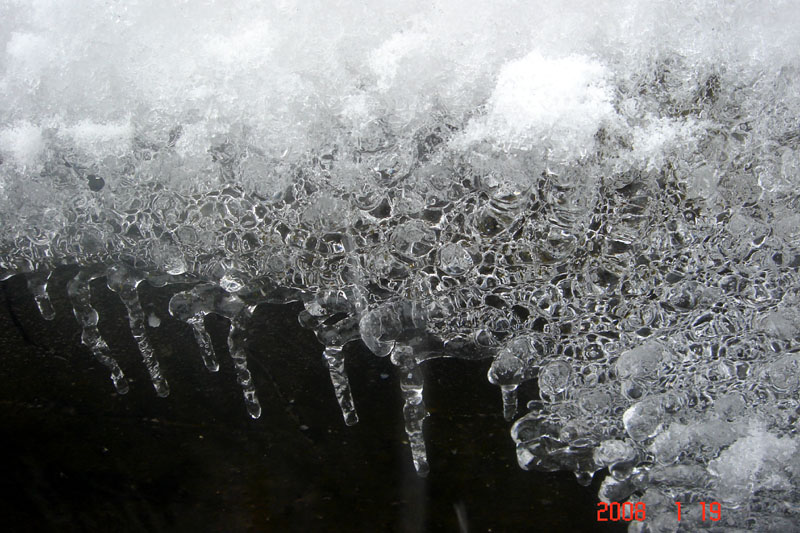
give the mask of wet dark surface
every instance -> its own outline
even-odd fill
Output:
[[[437,360],[426,363],[426,403],[431,414],[425,424],[431,472],[427,480],[416,477],[405,440],[399,385],[390,362],[373,356],[358,342],[346,346],[348,368],[360,421],[355,427],[344,426],[315,336],[297,324],[298,305],[258,307],[249,341],[250,364],[263,410],[260,420],[248,418],[225,346],[228,322],[212,315],[206,319],[222,367],[217,375],[206,371],[188,325],[169,318],[166,305],[171,295],[184,287],[152,288],[143,283],[140,290],[143,308],[161,318],[161,325],[148,331],[172,391],[168,399],[157,398],[130,334],[124,307],[99,279],[93,285],[94,304],[100,314],[100,329],[132,385],[126,396],[116,395],[106,371],[80,342],[80,331],[67,301],[65,283],[76,270],[64,268],[51,281],[50,292],[57,315],[52,323],[42,319],[20,275],[1,283],[0,318],[0,531],[461,531],[465,523],[469,531],[625,531],[624,525],[596,522],[598,478],[591,487],[579,487],[571,473],[528,473],[518,468],[509,424],[503,420],[499,391],[485,380],[488,361]],[[522,393],[523,402],[532,399],[535,389]]]

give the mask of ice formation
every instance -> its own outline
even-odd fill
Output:
[[[499,387],[498,404],[509,421],[522,468],[573,471],[584,484],[597,472],[607,472],[599,496],[604,501],[647,503],[647,521],[631,523],[632,531],[720,530],[797,531],[800,527],[800,377],[800,7],[795,1],[642,1],[350,2],[195,2],[6,0],[0,11],[0,278],[24,274],[44,318],[53,318],[47,292],[48,274],[63,264],[81,267],[67,288],[88,349],[107,369],[119,394],[129,385],[98,329],[89,282],[102,277],[126,305],[131,329],[158,395],[168,394],[137,294],[138,284],[193,284],[171,300],[170,313],[192,327],[204,364],[214,372],[219,365],[203,319],[210,312],[230,319],[229,347],[249,415],[262,413],[248,365],[244,338],[258,304],[303,301],[300,322],[316,332],[346,424],[358,421],[341,347],[357,340],[398,367],[412,458],[419,473],[427,473],[423,364],[432,357],[491,358],[488,380]],[[678,523],[674,502],[721,502],[721,521],[712,523],[687,510]],[[540,396],[520,410],[519,385],[536,379]]]

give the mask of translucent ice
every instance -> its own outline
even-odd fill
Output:
[[[81,341],[89,348],[96,359],[111,371],[111,378],[115,388],[121,394],[126,394],[129,389],[127,380],[115,359],[110,355],[108,345],[101,335],[97,327],[99,316],[96,310],[92,308],[90,282],[103,274],[99,271],[93,271],[81,270],[70,282],[67,288],[75,316],[82,327]]]
[[[673,501],[721,501],[726,526],[782,531],[800,519],[796,468],[800,345],[800,201],[797,194],[800,177],[800,9],[795,2],[545,1],[345,3],[305,2],[181,3],[35,0],[0,4],[0,279],[23,273],[44,319],[52,317],[47,276],[57,268],[78,268],[67,289],[84,343],[109,372],[120,394],[129,387],[100,332],[90,284],[102,277],[126,305],[131,330],[157,391],[167,392],[148,334],[137,286],[184,283],[168,309],[192,331],[207,369],[220,368],[204,317],[213,312],[230,320],[228,347],[249,416],[260,414],[246,334],[259,304],[301,302],[300,323],[315,332],[345,424],[358,420],[346,367],[347,343],[359,342],[397,366],[411,458],[420,474],[436,470],[427,460],[423,369],[430,358],[487,359],[488,381],[497,386],[522,468],[573,471],[582,484],[605,472],[600,498],[647,502],[647,527],[660,531],[678,527]],[[709,525],[687,510],[684,527]]]
[[[163,376],[160,367],[148,338],[145,326],[145,315],[138,297],[137,287],[144,278],[140,273],[123,266],[116,266],[109,269],[106,275],[108,286],[111,290],[117,293],[127,309],[131,331],[136,342],[157,394],[162,397],[169,396],[169,387],[166,380]]]

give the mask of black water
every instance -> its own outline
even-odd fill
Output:
[[[57,314],[53,323],[42,320],[21,276],[1,283],[0,324],[0,531],[365,531],[493,531],[546,531],[551,532],[624,531],[624,526],[596,522],[598,478],[591,487],[579,487],[571,473],[523,472],[517,465],[508,423],[503,420],[499,391],[485,380],[488,361],[437,360],[426,363],[426,402],[431,415],[425,424],[431,472],[426,480],[415,476],[403,429],[402,401],[392,365],[354,342],[346,348],[351,382],[361,422],[352,428],[344,426],[314,334],[297,326],[298,305],[258,307],[254,322],[260,326],[250,334],[250,365],[263,409],[261,420],[251,420],[247,415],[225,345],[228,321],[212,316],[206,320],[222,367],[217,375],[206,371],[188,326],[167,316],[168,298],[182,287],[154,289],[142,283],[141,298],[146,312],[156,312],[162,324],[149,332],[172,392],[165,400],[156,396],[130,334],[124,307],[99,279],[93,286],[95,305],[101,315],[100,328],[131,383],[129,395],[115,395],[107,372],[80,343],[80,330],[70,311],[65,286],[74,269],[58,270],[49,288]],[[535,391],[526,390],[521,400],[530,400]]]

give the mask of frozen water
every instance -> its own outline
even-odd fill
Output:
[[[116,389],[124,394],[129,384],[99,332],[89,283],[103,277],[127,308],[130,327],[158,395],[169,392],[146,330],[159,324],[138,303],[137,285],[187,283],[170,301],[169,312],[192,329],[202,361],[211,372],[220,368],[203,319],[212,312],[230,320],[228,347],[249,416],[262,412],[248,365],[247,332],[258,304],[303,301],[300,323],[315,332],[345,424],[358,421],[343,346],[359,341],[398,367],[410,455],[420,475],[437,468],[426,459],[423,364],[435,356],[487,360],[487,376],[509,421],[522,468],[573,471],[582,484],[607,468],[600,498],[646,502],[649,530],[676,530],[675,501],[720,501],[724,520],[714,527],[783,531],[798,529],[798,443],[800,346],[800,31],[800,8],[793,0],[674,3],[665,1],[421,2],[385,3],[263,2],[70,2],[13,0],[0,6],[0,279],[23,273],[44,319],[54,316],[46,290],[50,272],[66,264],[80,267],[67,289],[88,350],[107,368]],[[680,527],[703,528],[701,517],[687,512]]]
[[[160,367],[148,338],[145,323],[145,316],[138,297],[137,287],[144,278],[141,274],[124,266],[113,266],[107,271],[106,276],[109,289],[117,293],[127,309],[131,331],[136,341],[143,360],[158,396],[165,397],[169,395],[169,387],[161,372]]]

